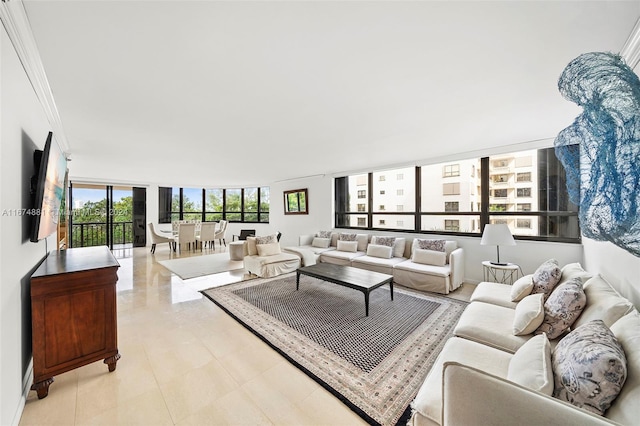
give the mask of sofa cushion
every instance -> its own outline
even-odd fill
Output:
[[[570,280],[574,278],[579,278],[583,284],[594,275],[588,272],[583,269],[580,263],[570,263],[562,267],[561,272],[561,278],[558,284],[561,284]]]
[[[533,274],[529,274],[522,277],[517,280],[513,284],[510,295],[513,302],[518,302],[528,295],[530,295],[533,289]]]
[[[553,396],[557,398],[602,416],[620,392],[625,382],[627,374],[627,363],[624,351],[615,336],[602,320],[594,320],[579,327],[572,331],[557,344],[552,356],[552,362],[555,380]]]
[[[550,259],[539,266],[534,273],[532,278],[533,284],[532,293],[543,293],[545,300],[548,298],[552,291],[559,281],[561,277],[561,270],[556,259]]]
[[[512,286],[506,284],[491,282],[481,282],[476,287],[472,294],[470,301],[478,301],[515,309],[517,303],[511,301],[511,292]]]
[[[358,244],[357,241],[351,241],[339,240],[337,243],[337,249],[338,251],[351,252],[356,252]]]
[[[449,265],[443,266],[437,266],[417,263],[410,260],[406,260],[397,264],[394,268],[396,269],[423,274],[432,275],[440,277],[446,277],[450,276],[451,270]]]
[[[585,308],[576,320],[574,324],[574,328],[578,327],[591,321],[597,319],[602,319],[607,326],[609,327],[624,315],[634,310],[634,306],[617,292],[601,275],[597,274],[587,281],[583,286],[587,301]]]
[[[401,237],[397,237],[395,240],[394,245],[394,250],[393,257],[398,257],[403,258],[405,255],[406,239]]]
[[[367,247],[367,256],[369,256],[388,259],[392,257],[393,253],[393,248],[392,246],[373,244],[369,244]]]
[[[551,396],[554,389],[554,381],[551,357],[551,346],[547,337],[544,333],[533,337],[517,350],[510,361],[507,375],[507,379],[526,387],[545,394]]]
[[[532,294],[522,299],[517,305],[515,309],[515,313],[513,323],[513,334],[517,336],[531,334],[541,325],[545,316],[544,302],[542,294]]]
[[[636,424],[640,418],[640,380],[640,314],[636,311],[623,316],[610,327],[623,349],[627,360],[627,379],[620,393],[606,413],[606,417],[621,424]]]
[[[253,237],[247,237],[246,242],[247,254],[250,256],[254,256],[258,254],[256,244],[256,238],[255,236]]]
[[[330,244],[330,238],[316,237],[315,237],[312,242],[312,246],[318,248],[328,248]]]
[[[442,424],[442,381],[444,364],[450,362],[456,362],[474,367],[493,375],[500,377],[506,377],[512,355],[478,343],[464,339],[453,337],[448,340],[441,351],[427,377],[421,386],[411,407],[425,417],[431,420],[436,424]]]
[[[438,266],[444,266],[446,263],[446,255],[444,251],[438,251],[426,249],[415,249],[412,256],[412,261],[416,263]]]
[[[454,330],[454,335],[478,342],[513,354],[519,348],[528,340],[534,336],[532,334],[520,336],[513,335],[512,329],[514,321],[515,313],[514,309],[504,307],[481,302],[471,302],[461,316]]]
[[[544,319],[536,331],[536,333],[546,333],[549,339],[554,339],[560,336],[564,332],[568,330],[580,314],[584,308],[586,303],[586,297],[583,288],[582,282],[580,278],[576,277],[556,287],[544,304]]]
[[[258,255],[259,256],[270,256],[275,255],[281,253],[280,244],[277,242],[274,243],[260,244],[256,244]]]

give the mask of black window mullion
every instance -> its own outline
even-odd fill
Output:
[[[414,230],[418,232],[421,230],[421,207],[422,209],[421,202],[421,167],[417,166],[415,168],[415,206],[414,223],[415,225]]]
[[[368,172],[368,189],[367,187],[368,194],[368,201],[367,224],[367,229],[371,229],[373,226],[373,190],[374,192],[373,183],[373,172]]]
[[[481,180],[480,184],[481,190],[481,198],[480,221],[480,232],[482,233],[485,225],[489,223],[489,177],[490,173],[489,168],[489,157],[483,157],[480,159],[481,165]]]

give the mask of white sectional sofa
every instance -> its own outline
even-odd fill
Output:
[[[577,264],[570,264],[562,268],[562,275],[557,287],[574,279],[582,281],[586,302],[571,327],[557,338],[548,340],[546,333],[513,336],[517,311],[522,314],[522,301],[512,302],[514,287],[505,284],[479,283],[454,332],[454,336],[448,340],[420,389],[412,405],[413,410],[410,422],[413,426],[439,424],[462,425],[480,424],[501,425],[521,424],[534,425],[560,424],[565,425],[636,424],[640,416],[640,315],[633,305],[615,291],[603,277],[590,275]],[[605,324],[618,341],[626,356],[626,380],[619,393],[603,416],[552,396],[555,388],[562,388],[562,376],[555,371],[568,350],[575,350],[574,357],[581,359],[596,358],[589,349],[571,349],[582,331]],[[568,380],[577,389],[587,388],[595,398],[612,384],[604,381],[598,381],[596,377],[607,377],[613,362],[604,358],[604,376],[599,376],[597,368],[578,378],[579,386]],[[531,276],[519,279],[524,284]],[[538,295],[533,295],[527,300],[534,300]]]
[[[457,242],[439,239],[417,238],[409,241],[402,237],[379,236],[366,234],[355,234],[353,243],[341,240],[341,234],[350,234],[346,233],[331,232],[329,238],[327,234],[304,235],[300,237],[300,246],[284,247],[284,251],[298,255],[304,265],[320,262],[351,266],[388,274],[394,276],[394,283],[419,290],[447,294],[460,286],[464,278],[464,252],[462,248],[457,248]],[[444,244],[441,253],[431,253],[432,250],[421,249],[416,245],[419,240],[428,241],[437,241]],[[416,254],[425,251],[430,252],[418,259]]]

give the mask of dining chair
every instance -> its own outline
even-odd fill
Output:
[[[148,226],[150,232],[152,244],[151,247],[151,253],[155,253],[156,244],[161,243],[168,242],[169,246],[175,250],[174,242],[174,238],[171,236],[163,236],[156,232],[155,227],[153,223],[149,223]]]
[[[197,245],[195,232],[195,228],[196,224],[194,223],[180,223],[178,231],[178,242],[179,250],[182,251],[182,245],[185,244],[190,248],[192,247],[192,243],[195,247]]]
[[[257,230],[253,229],[241,229],[239,235],[235,235],[233,236],[233,240],[237,239],[241,241],[246,239],[247,237],[251,236],[255,236]]]
[[[224,244],[226,247],[226,240],[225,238],[227,226],[228,222],[225,220],[220,220],[219,224],[219,228],[216,232],[214,239],[218,239],[220,244]],[[214,243],[214,249],[215,247],[215,241]]]
[[[215,241],[216,227],[216,222],[202,222],[200,225],[200,234],[196,236],[196,245],[199,241],[201,250],[202,250],[204,245],[209,242],[209,248],[215,248],[214,239]]]

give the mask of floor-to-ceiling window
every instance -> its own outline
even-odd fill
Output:
[[[136,215],[136,219],[134,222],[134,197],[133,188],[128,186],[120,186],[73,183],[70,184],[69,208],[69,248],[106,245],[112,248],[129,247],[135,245],[144,245],[145,212],[144,199],[138,202],[138,210],[143,212]],[[133,232],[136,225],[139,229],[137,233]],[[144,194],[144,189],[138,193]]]

